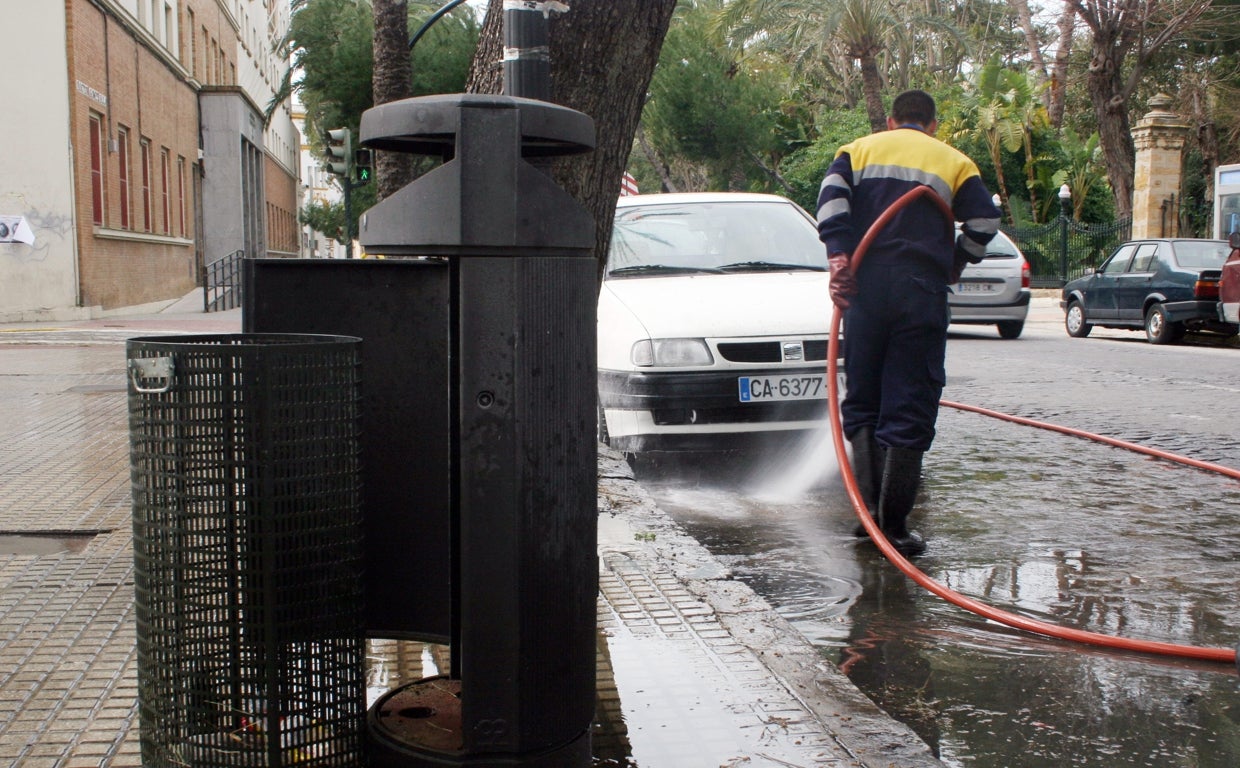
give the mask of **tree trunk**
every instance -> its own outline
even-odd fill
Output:
[[[1047,107],[1049,120],[1057,132],[1062,126],[1064,114],[1068,64],[1071,54],[1076,12],[1071,4],[1065,3],[1063,10],[1058,22],[1058,42],[1050,76],[1050,83],[1047,89]]]
[[[1135,153],[1127,107],[1128,102],[1120,74],[1120,62],[1114,61],[1109,54],[1115,48],[1101,45],[1096,40],[1087,78],[1087,87],[1098,126],[1100,143],[1114,200],[1117,218],[1124,218],[1131,214],[1133,183],[1135,168]]]
[[[1027,0],[1007,0],[1016,15],[1019,26],[1025,39],[1027,50],[1030,56],[1032,70],[1036,84],[1040,87],[1047,81],[1047,70],[1039,41],[1032,22],[1032,17]]]
[[[374,105],[400,100],[411,96],[412,82],[411,58],[409,48],[407,0],[373,0],[374,26],[373,42],[374,62],[372,94]],[[377,194],[380,200],[392,194],[413,180],[413,156],[403,153],[374,151],[374,172]]]
[[[1008,192],[1002,166],[1002,144],[997,132],[992,130],[986,133],[986,139],[996,177],[997,192],[1000,198],[1000,209],[1006,209],[1009,221],[1014,222],[1011,212]]]
[[[1107,0],[1066,0],[1092,32],[1092,49],[1087,85],[1098,125],[1100,141],[1115,199],[1117,215],[1123,217],[1131,214],[1135,154],[1128,115],[1129,101],[1153,56],[1164,46],[1196,25],[1204,13],[1210,9],[1213,0],[1164,0],[1160,3],[1127,1],[1113,4]]]
[[[1213,201],[1215,194],[1215,172],[1219,163],[1220,148],[1216,124],[1208,106],[1203,83],[1193,83],[1190,101],[1192,108],[1191,120],[1196,127],[1197,139],[1202,158],[1202,162],[1205,184],[1204,201]]]
[[[656,169],[660,177],[663,192],[675,193],[679,191],[676,184],[672,178],[667,164],[647,140],[642,125],[638,124],[635,134],[638,145],[652,167]]]
[[[550,17],[552,101],[593,117],[596,129],[596,150],[587,154],[559,160],[553,166],[554,179],[592,213],[596,222],[596,251],[600,272],[609,244],[616,203],[648,87],[677,0],[574,0],[568,13]],[[467,83],[468,92],[499,93],[502,89],[502,0],[490,0],[478,47]]]
[[[867,113],[870,122],[872,133],[886,131],[886,114],[882,99],[882,81],[875,56],[869,53],[858,54],[862,77],[862,81]]]

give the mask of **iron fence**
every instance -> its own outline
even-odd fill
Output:
[[[1132,217],[1105,224],[1084,224],[1061,215],[1057,220],[1044,224],[1027,226],[1001,227],[1002,231],[1017,243],[1029,262],[1031,271],[1031,286],[1037,288],[1060,287],[1068,281],[1092,271],[1121,243],[1131,238]]]
[[[240,306],[242,290],[241,266],[244,255],[244,250],[238,250],[203,267],[204,305],[204,312],[223,311]]]

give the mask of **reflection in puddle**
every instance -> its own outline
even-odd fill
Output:
[[[702,645],[701,637],[692,632],[679,639],[657,631],[645,632],[627,626],[606,608],[609,619],[596,635],[596,707],[591,733],[593,766],[613,768],[682,768],[688,766],[735,768],[742,766],[802,766],[839,764],[834,752],[819,740],[825,736],[806,733],[808,716],[793,699],[783,700],[780,695],[759,696],[760,708],[754,709],[752,688],[766,677],[739,660],[735,645],[720,649],[727,660]],[[367,687],[370,706],[389,691],[451,668],[448,646],[398,640],[370,640],[367,653]]]

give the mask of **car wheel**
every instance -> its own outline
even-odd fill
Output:
[[[1154,304],[1147,311],[1145,318],[1145,329],[1148,341],[1154,344],[1171,344],[1183,337],[1185,329],[1182,323],[1171,322],[1167,318],[1165,308],[1160,304]]]
[[[1015,339],[1019,337],[1023,331],[1024,321],[1004,321],[997,324],[998,331],[1001,338],[1006,339]]]
[[[1072,300],[1068,304],[1065,315],[1065,327],[1069,336],[1076,338],[1082,338],[1088,336],[1091,331],[1093,326],[1087,321],[1084,309],[1080,302],[1076,300]]]

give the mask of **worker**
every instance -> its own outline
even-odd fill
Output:
[[[890,543],[907,557],[925,552],[924,538],[906,525],[920,486],[923,455],[932,445],[945,372],[949,285],[957,282],[965,264],[981,262],[1001,217],[972,159],[934,137],[938,125],[934,99],[922,90],[909,90],[895,98],[886,131],[866,136],[840,147],[821,184],[817,210],[818,230],[829,254],[831,299],[843,314],[846,393],[841,407],[842,429],[852,448],[854,475],[871,514]],[[919,197],[895,214],[854,266],[851,256],[870,226],[901,196],[921,185],[930,187],[950,207],[953,217],[962,224],[960,234],[929,196]]]

